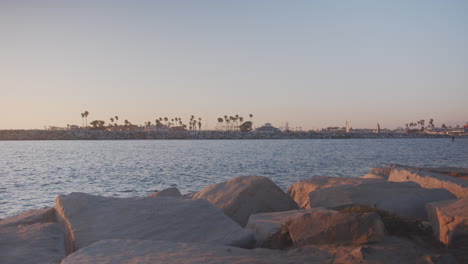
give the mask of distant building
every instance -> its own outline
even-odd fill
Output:
[[[169,126],[165,125],[161,123],[159,123],[155,125],[149,125],[151,126],[147,127],[147,131],[167,131],[169,130]]]
[[[271,133],[280,132],[280,129],[277,128],[272,126],[270,123],[266,123],[266,124],[256,129],[255,131],[260,132],[266,132]]]

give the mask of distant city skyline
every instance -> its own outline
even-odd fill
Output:
[[[115,115],[139,125],[160,117],[180,117],[187,122],[191,115],[203,118],[203,129],[215,129],[218,117],[237,114],[246,118],[251,113],[256,127],[268,122],[279,128],[288,122],[290,127],[301,127],[306,130],[336,126],[345,127],[347,119],[352,128],[375,128],[379,122],[381,128],[393,129],[423,119],[434,119],[435,127],[464,125],[468,120],[468,2],[460,0],[438,1],[432,0],[398,1],[203,1],[44,1],[7,1],[0,1],[0,67],[2,75],[0,79],[0,129],[42,129],[46,126],[82,125],[80,113],[86,110],[90,113],[88,120],[108,120]]]

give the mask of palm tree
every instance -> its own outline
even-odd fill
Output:
[[[222,127],[222,124],[224,120],[223,121],[223,117],[222,119],[221,117],[217,119],[219,125]]]
[[[84,117],[85,117],[84,113],[81,113],[82,120],[83,124],[83,127],[85,127],[84,121]]]
[[[111,117],[110,120],[111,124],[110,124],[111,126],[114,121],[114,118]]]
[[[230,131],[229,130],[229,128],[230,120],[226,114],[224,117],[226,125],[226,130]]]
[[[198,122],[199,131],[201,131],[201,126],[202,126],[202,124],[201,121]],[[200,119],[201,120],[201,119]]]
[[[113,117],[115,118],[116,126],[117,124],[117,122],[119,118],[118,116]]]
[[[86,111],[85,110],[84,115],[86,123],[86,127],[88,127],[87,118],[89,114],[89,113],[90,112]]]
[[[167,117],[164,117],[165,125],[167,125],[168,119]]]
[[[249,114],[249,118],[252,119],[253,117],[253,115],[251,114]]]

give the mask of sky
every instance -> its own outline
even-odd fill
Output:
[[[353,128],[375,128],[378,121],[383,128],[404,127],[406,123],[433,118],[435,125],[464,125],[468,118],[468,1],[461,0],[329,1],[270,1],[256,0],[224,1],[220,0],[204,1],[20,1],[0,0],[0,129],[35,129],[51,126],[81,125],[81,112],[89,111],[88,120],[106,120],[116,115],[135,124],[142,124],[160,117],[181,117],[186,122],[192,114],[203,119],[203,128],[214,128],[218,117],[240,115],[246,119],[252,114],[255,127],[268,122],[278,127],[300,127],[305,130],[334,126],[345,126],[347,119]]]

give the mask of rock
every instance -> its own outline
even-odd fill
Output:
[[[425,205],[430,202],[445,200],[455,198],[455,196],[446,190],[442,189],[428,189],[422,188],[415,183],[407,182],[384,182],[382,183],[368,183],[357,185],[345,185],[327,188],[315,191],[309,194],[311,207],[318,207],[335,208],[350,205],[363,205],[376,206],[377,208],[385,210],[404,218],[416,218],[422,220],[428,220],[425,209]]]
[[[208,186],[203,189],[194,195],[192,199],[206,199],[220,209],[227,215],[242,226],[246,225],[250,215],[263,212],[277,212],[298,209],[297,205],[292,198],[285,193],[275,184],[268,178],[260,176],[243,176],[234,178],[228,181]]]
[[[387,180],[387,176],[386,178],[385,176],[371,173],[369,173],[363,176],[358,177],[360,178],[369,179],[380,179]]]
[[[167,197],[159,197],[155,199],[150,197],[142,198],[113,198],[97,196],[81,193],[74,193],[67,195],[61,195],[56,198],[56,205],[59,221],[64,226],[67,254],[103,239],[137,239],[191,242],[204,242],[225,245],[231,245],[243,247],[249,247],[253,242],[253,233],[243,229],[206,200],[192,200]]]
[[[441,255],[437,253],[418,246],[411,241],[400,237],[386,236],[382,242],[369,244],[356,247],[349,247],[330,245],[322,245],[318,248],[323,251],[335,253],[335,258],[328,263],[384,263],[401,264],[405,263],[428,264],[432,263],[445,264],[452,264],[454,259],[451,255]],[[430,262],[431,260],[436,262]]]
[[[14,216],[4,219],[0,222],[0,226],[9,226],[28,225],[38,223],[57,222],[55,208],[45,208],[43,209],[35,209],[24,212],[18,215]]]
[[[449,176],[466,180],[468,180],[468,168],[448,167],[419,167],[409,166],[397,164],[388,165],[388,166],[372,168],[370,173],[373,174],[384,176],[387,178],[389,177],[391,172],[396,168],[418,171],[432,172],[442,174]]]
[[[433,229],[434,235],[443,243],[448,246],[451,246],[456,240],[463,239],[468,240],[468,198],[457,199],[435,202],[427,204],[427,210]]]
[[[54,211],[50,208],[41,210],[31,210],[19,215],[4,219],[0,226],[0,263],[5,264],[47,264],[60,263],[60,260],[65,257],[65,252],[63,236],[63,231],[57,223],[45,221],[50,218],[50,214]]]
[[[282,212],[260,213],[251,215],[246,226],[246,229],[251,230],[254,234],[256,242],[256,247],[263,247],[275,249],[279,249],[284,248],[289,246],[286,241],[282,241],[282,232],[287,231],[288,225],[293,221],[306,213],[312,212],[319,209],[306,209],[304,210],[295,210]],[[289,233],[285,235],[287,235],[290,241]]]
[[[422,263],[427,264],[458,264],[457,260],[452,256],[450,255],[426,255],[428,256],[424,256],[422,260]]]
[[[292,252],[278,251],[266,249],[256,249],[250,250],[233,247],[200,243],[179,243],[167,241],[122,240],[102,240],[78,251],[70,255],[62,261],[62,264],[82,264],[111,263],[115,264],[122,263],[157,264],[155,263],[188,264],[205,264],[254,263],[258,264],[307,263],[324,263],[332,257],[315,249],[305,249],[300,252]]]
[[[365,183],[380,182],[384,182],[384,180],[378,179],[368,179],[349,177],[315,177],[299,181],[293,184],[288,188],[287,192],[296,202],[301,208],[310,208],[309,195],[310,192],[326,188],[338,186],[343,185],[357,185]]]
[[[172,197],[181,198],[182,196],[179,190],[175,187],[171,187],[171,188],[164,189],[164,190],[153,193],[147,196],[150,197]]]
[[[381,241],[384,236],[384,226],[378,214],[374,213],[340,213],[336,211],[323,209],[318,209],[304,214],[292,221],[289,225],[289,232],[295,247],[311,244],[364,244]]]
[[[413,170],[402,167],[397,167],[392,170],[389,177],[389,181],[396,182],[405,182],[410,181],[415,182],[424,188],[441,188],[445,189],[449,191],[459,198],[468,197],[468,181],[438,173],[431,172],[420,170]]]
[[[165,241],[119,240],[105,240],[97,242],[70,255],[62,261],[62,264],[85,264],[106,263],[121,264],[128,263],[151,264],[163,263],[180,264],[245,264],[249,263],[262,264],[312,264],[335,263],[345,264],[358,263],[389,263],[408,264],[421,263],[432,252],[418,247],[409,240],[393,237],[386,237],[384,241],[363,246],[317,245],[311,245],[286,251],[282,250],[258,249],[249,250],[233,247],[200,243],[195,244]]]
[[[376,167],[371,169],[371,174],[378,175],[383,177],[387,179],[388,179],[389,176],[391,172],[395,167],[399,166],[403,166],[404,165],[395,164],[391,164],[391,165],[380,167]]]

